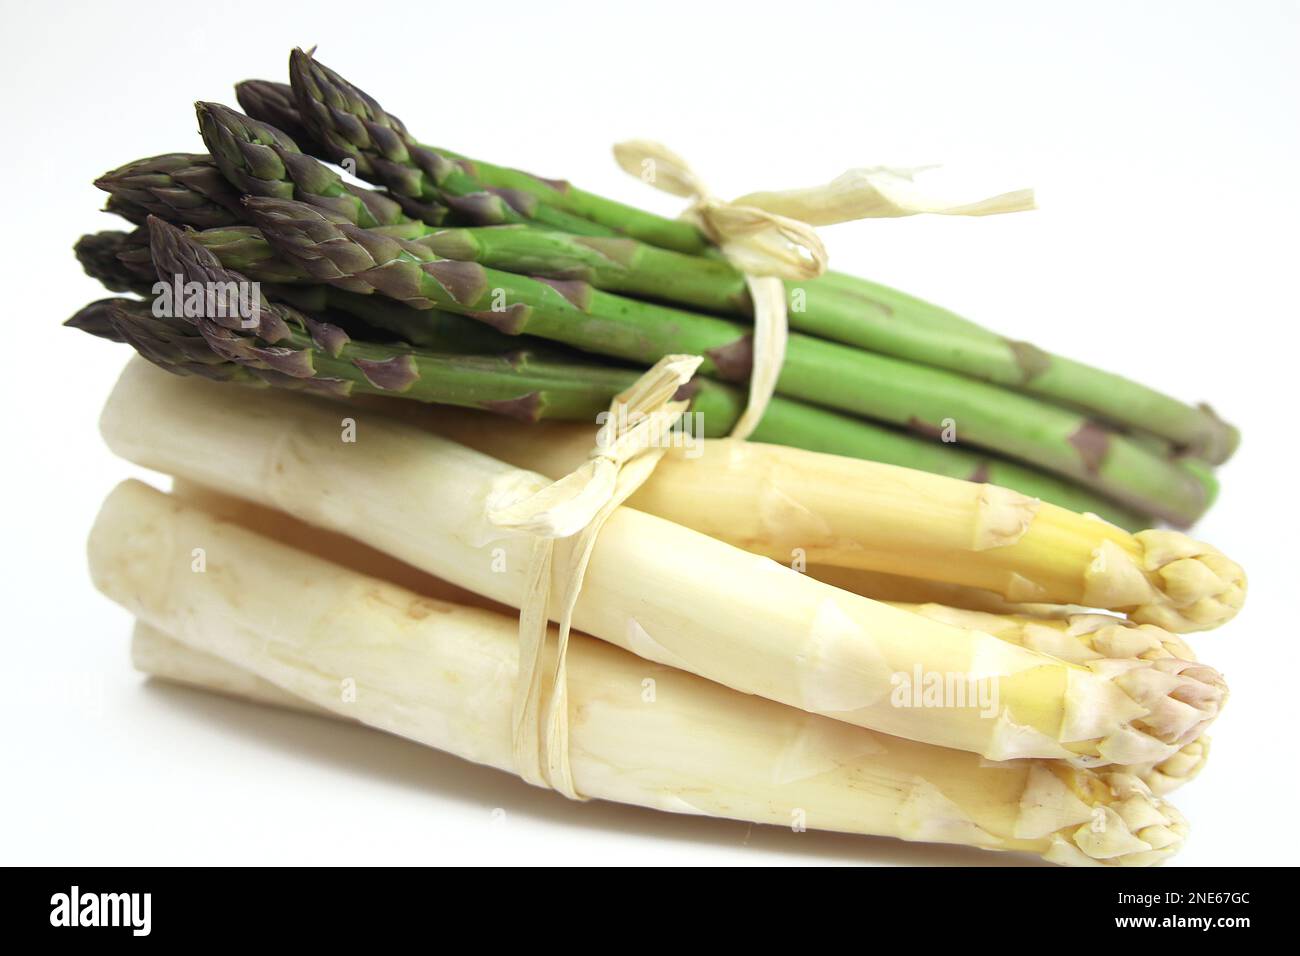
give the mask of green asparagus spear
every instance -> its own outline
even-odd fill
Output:
[[[128,264],[120,258],[122,254],[139,247],[148,240],[131,233],[114,230],[108,230],[82,236],[74,246],[74,252],[84,271],[111,291],[121,293],[131,292],[141,295],[149,295],[154,281],[150,274]]]
[[[241,221],[240,196],[207,154],[171,153],[134,161],[105,174],[95,181],[97,187],[107,192],[121,205],[112,211],[122,212],[141,225],[140,214],[156,214],[168,220],[203,229],[235,224]]]
[[[744,382],[751,366],[750,333],[743,325],[613,295],[576,280],[538,280],[437,257],[424,246],[360,228],[301,203],[249,197],[244,204],[273,247],[315,279],[363,294],[375,291],[418,308],[442,308],[484,321],[509,334],[528,333],[590,351],[649,365],[665,354],[683,352],[705,356],[704,371],[729,382]],[[1190,524],[1208,504],[1212,491],[1203,474],[1157,457],[1130,440],[1072,412],[1000,388],[941,371],[796,334],[790,337],[777,391],[787,396],[934,433],[953,428],[962,441],[996,450],[1096,488],[1135,509],[1151,511],[1175,523]]]

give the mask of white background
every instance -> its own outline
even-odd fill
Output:
[[[315,1],[306,17],[289,4],[2,3],[4,340],[3,592],[1,854],[4,863],[122,864],[171,863],[717,862],[1014,863],[997,855],[655,814],[606,804],[574,805],[509,778],[380,734],[146,683],[127,663],[128,615],[92,591],[84,565],[84,538],[103,495],[132,469],[108,455],[94,430],[98,412],[127,351],[58,325],[100,290],[79,271],[69,248],[80,233],[114,226],[91,179],[136,156],[201,148],[190,104],[198,98],[233,102],[232,82],[254,76],[283,80],[290,46],[319,44],[322,59],[378,97],[426,141],[554,176],[671,214],[678,206],[616,170],[608,146],[627,137],[657,138],[684,154],[722,195],[823,181],[854,165],[937,163],[1039,190],[1041,212],[980,220],[918,218],[842,226],[825,232],[836,265],[937,301],[1006,333],[1133,376],[1190,400],[1208,400],[1246,433],[1242,451],[1222,472],[1222,500],[1197,531],[1248,567],[1252,597],[1235,623],[1194,642],[1228,677],[1235,696],[1216,729],[1209,768],[1175,799],[1194,825],[1181,864],[1295,863],[1297,678],[1296,289],[1300,10],[1295,3],[635,3],[442,3],[402,7]]]

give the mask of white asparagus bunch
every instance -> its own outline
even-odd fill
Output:
[[[1072,604],[1125,612],[1135,621],[1181,632],[1214,628],[1234,616],[1244,601],[1246,582],[1242,569],[1215,549],[1176,531],[1150,530],[1132,534],[1092,516],[1077,514],[1006,489],[872,462],[759,443],[715,439],[671,451],[628,505],[788,564],[796,551],[809,563],[882,572],[989,590],[1009,601]],[[559,422],[524,424],[470,411],[390,402],[404,418],[507,462],[556,478],[582,463],[592,443],[589,427]]]
[[[1073,614],[1057,611],[1055,616],[1006,615],[969,612],[937,604],[909,604],[890,602],[909,611],[981,630],[1002,639],[1068,660],[1087,661],[1109,656],[1117,659],[1171,657],[1194,660],[1193,653],[1179,637],[1149,625],[1139,625],[1102,614]],[[429,575],[349,538],[302,523],[284,513],[221,494],[208,488],[181,480],[173,482],[172,495],[208,513],[366,575],[401,584],[410,591],[458,604],[483,607],[510,615],[510,609]],[[1162,761],[1114,769],[1139,777],[1156,795],[1163,796],[1190,780],[1203,769],[1208,753],[1208,738],[1202,737],[1184,745],[1176,754]]]
[[[1087,765],[1155,763],[1173,756],[1216,716],[1227,692],[1218,674],[1207,666],[1174,659],[1070,662],[847,593],[667,521],[623,507],[612,516],[597,544],[573,619],[578,628],[656,662],[675,666],[739,690],[897,736],[973,752],[994,760],[1036,757],[1068,759]],[[342,440],[354,410],[290,394],[236,391],[214,383],[170,376],[137,360],[130,365],[106,407],[100,426],[112,450],[131,461],[281,509],[297,518],[350,536],[461,587],[515,608],[524,594],[529,541],[502,537],[487,517],[546,486],[543,478],[380,415],[366,415],[352,443]],[[978,681],[982,693],[945,700],[943,706],[900,706],[894,688],[916,670],[957,690]]]
[[[1053,761],[1023,760],[993,766],[972,754],[895,739],[742,694],[576,634],[570,648],[571,760],[580,794],[666,810],[1040,854],[1057,863],[1135,865],[1159,862],[1179,847],[1187,830],[1181,816],[1128,773],[1104,774]],[[500,614],[431,599],[286,546],[135,482],[126,482],[108,498],[92,533],[89,551],[93,576],[100,590],[181,645],[146,638],[136,646],[136,660],[147,669],[250,697],[266,698],[267,683],[303,702],[490,766],[512,771],[511,704],[518,659],[515,621]],[[194,547],[203,548],[202,571],[194,566]]]
[[[1073,613],[1055,608],[1039,616],[968,612],[937,604],[911,604],[891,602],[902,609],[984,631],[1002,639],[1068,660],[1086,661],[1100,658],[1171,657],[1195,660],[1191,650],[1179,637],[1150,625],[1138,625],[1101,614]],[[403,585],[414,592],[455,603],[511,613],[505,606],[445,582],[352,539],[302,523],[284,513],[221,494],[202,486],[179,480],[173,483],[173,495],[210,513],[359,572]],[[1203,768],[1208,756],[1209,738],[1199,737],[1165,760],[1114,769],[1137,776],[1158,796],[1166,795],[1192,779]]]

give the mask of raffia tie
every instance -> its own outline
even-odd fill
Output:
[[[568,753],[569,742],[566,662],[572,615],[598,534],[611,514],[645,482],[666,450],[668,434],[690,403],[674,398],[703,362],[700,356],[672,355],[665,357],[612,402],[607,419],[586,462],[575,471],[518,502],[489,510],[488,521],[501,529],[533,536],[533,548],[520,617],[519,671],[512,709],[512,739],[516,769],[525,780],[539,786],[548,786],[573,799],[583,799],[575,789]],[[557,539],[569,539],[561,551],[562,569],[556,657],[549,676],[544,670]]]
[[[733,266],[745,276],[754,309],[753,361],[747,407],[732,431],[732,437],[748,438],[759,424],[772,397],[784,359],[789,332],[784,280],[803,281],[822,276],[828,265],[827,251],[813,227],[866,218],[897,217],[923,213],[978,216],[1035,209],[1033,190],[1018,190],[971,202],[947,200],[929,196],[913,179],[921,169],[902,169],[879,166],[854,169],[821,186],[784,191],[752,193],[730,202],[718,199],[680,156],[659,143],[634,139],[614,146],[615,161],[628,173],[667,193],[693,200],[681,218],[696,224]]]

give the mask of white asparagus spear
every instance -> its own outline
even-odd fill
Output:
[[[1049,761],[1022,760],[994,766],[971,754],[891,738],[732,691],[668,667],[649,663],[601,642],[575,634],[570,651],[570,751],[577,788],[584,795],[677,812],[1037,853],[1058,863],[1139,865],[1159,862],[1181,845],[1186,826],[1180,815],[1128,774],[1104,774]],[[515,622],[495,612],[432,600],[283,545],[135,482],[126,482],[110,495],[91,535],[92,574],[103,592],[175,639],[324,709],[490,766],[513,771],[509,713],[518,664]],[[262,688],[235,675],[222,676],[212,660],[170,663],[157,644],[136,659],[189,680],[214,681],[244,696],[260,696]],[[195,572],[193,546],[204,541],[204,570]]]
[[[623,507],[612,516],[598,540],[574,616],[576,627],[654,661],[682,668],[739,690],[898,736],[978,753],[995,760],[1034,757],[1073,759],[1090,765],[1150,763],[1168,758],[1216,716],[1227,691],[1213,668],[1179,661],[1101,661],[1077,666],[973,631],[936,622],[853,595],[664,520]],[[374,414],[358,424],[355,442],[345,441],[352,408],[283,392],[241,390],[171,375],[133,359],[105,408],[100,428],[113,451],[136,463],[279,508],[303,520],[348,535],[441,578],[515,608],[526,591],[529,541],[501,538],[487,515],[535,492],[546,480],[441,438]],[[905,692],[914,674],[944,691],[938,707],[934,696]]]
[[[796,549],[806,562],[884,572],[990,590],[1010,601],[1073,604],[1126,612],[1136,621],[1180,632],[1213,628],[1233,617],[1244,601],[1246,582],[1241,568],[1212,547],[1175,531],[1151,530],[1132,534],[1091,516],[1080,515],[1005,489],[883,464],[760,443],[715,439],[670,451],[651,478],[628,502],[635,507],[788,564]],[[532,425],[472,411],[388,400],[379,406],[436,432],[515,465],[558,478],[584,461],[593,443],[590,427],[558,421]]]

